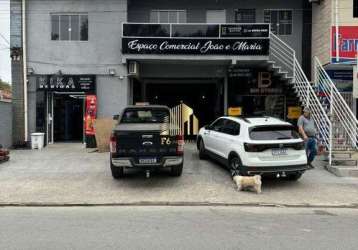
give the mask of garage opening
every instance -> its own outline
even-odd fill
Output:
[[[176,118],[182,125],[182,130],[186,139],[194,139],[201,127],[210,123],[219,116],[223,115],[223,83],[214,81],[212,82],[189,82],[191,81],[177,83],[173,82],[166,83],[153,81],[142,85],[144,94],[143,100],[152,104],[165,105],[171,108],[174,116],[179,116]]]

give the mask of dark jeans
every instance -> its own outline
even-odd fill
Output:
[[[317,143],[315,138],[309,137],[307,141],[305,143],[305,147],[307,155],[308,161],[308,163],[311,163],[314,159],[317,154]]]

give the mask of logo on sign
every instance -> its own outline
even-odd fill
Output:
[[[282,93],[282,89],[273,87],[272,74],[269,72],[259,72],[258,75],[257,88],[251,88],[250,91],[251,94],[280,94]]]
[[[46,77],[39,77],[39,89],[76,89],[73,78],[71,77],[68,78],[67,81],[62,77],[60,76],[56,76],[58,77],[50,77],[49,81],[48,82]]]

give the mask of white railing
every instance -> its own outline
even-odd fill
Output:
[[[283,71],[287,72],[287,76],[293,78],[295,73],[294,71],[295,67],[295,61],[296,57],[295,55],[295,51],[278,37],[272,33],[270,33],[270,60],[274,61],[274,62],[278,63],[278,65]]]
[[[352,111],[351,107],[349,107],[345,100],[334,84],[329,76],[321,64],[317,57],[314,60],[315,76],[315,80],[316,88],[323,104],[325,105],[326,111],[329,115],[331,119],[333,125],[333,129],[332,134],[334,142],[334,149],[341,149],[340,145],[346,146],[345,149],[357,149],[358,121]]]
[[[278,37],[271,33],[270,36],[270,59],[274,64],[274,66],[281,68],[287,72],[287,76],[292,79],[291,83],[303,107],[309,107],[311,111],[311,115],[315,123],[318,132],[317,136],[320,142],[328,151],[329,165],[332,161],[332,124],[315,91],[308,80],[295,56],[295,51]]]

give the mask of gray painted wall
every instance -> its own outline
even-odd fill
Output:
[[[128,9],[128,22],[149,22],[150,18],[150,11],[153,9],[161,9],[165,10],[176,9],[187,10],[187,23],[206,23],[206,10],[211,9],[225,9],[226,11],[227,23],[234,23],[235,19],[234,12],[235,14],[235,9],[242,8],[252,8],[256,9],[256,22],[264,22],[263,17],[264,9],[293,9],[293,34],[289,36],[281,36],[282,39],[295,49],[299,61],[301,61],[302,53],[302,0],[289,1],[281,0],[219,0],[221,1],[213,0],[199,0],[195,1],[189,0],[174,1],[160,0],[143,1],[137,0],[131,0]]]
[[[64,74],[89,74],[104,75],[108,74],[108,68],[114,68],[120,74],[124,73],[121,58],[121,23],[127,20],[127,0],[119,0],[115,1],[111,0],[44,0],[40,1],[36,0],[28,0],[27,25],[28,67],[33,67],[35,74],[53,74],[59,70]],[[51,41],[51,30],[50,13],[65,13],[78,12],[88,13],[89,24],[88,41]]]
[[[44,0],[40,1],[36,0],[27,0],[27,33],[28,67],[33,68],[35,75],[29,76],[29,87],[28,92],[29,96],[28,107],[29,134],[36,131],[36,77],[40,75],[54,74],[61,70],[63,74],[93,74],[97,76],[98,117],[110,117],[128,104],[128,79],[119,80],[119,76],[126,76],[127,72],[126,65],[122,64],[121,47],[121,31],[122,23],[127,21],[127,0],[121,0]],[[51,30],[50,13],[69,13],[73,12],[88,13],[89,26],[88,27],[88,41],[51,41]],[[109,69],[116,69],[116,76],[110,76],[109,74]]]
[[[98,110],[97,117],[101,118],[105,117],[110,118],[115,114],[119,114],[124,107],[129,104],[128,101],[129,97],[128,78],[121,80],[115,77],[105,76],[97,76],[97,94]]]
[[[4,147],[8,147],[12,146],[12,104],[13,103],[9,102],[0,101],[0,142]]]

